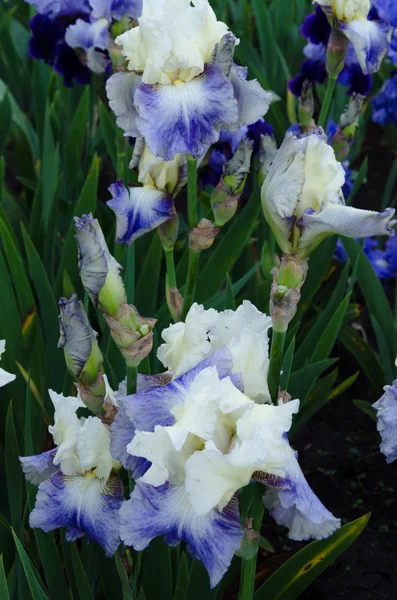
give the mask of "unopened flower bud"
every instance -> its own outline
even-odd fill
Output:
[[[327,48],[326,59],[326,68],[329,78],[336,79],[344,67],[345,58],[348,47],[348,38],[338,29],[332,26],[332,29]]]
[[[79,390],[82,399],[89,409],[95,412],[100,412],[106,395],[106,391],[102,368],[103,362],[103,357],[98,345],[97,334],[91,327],[84,309],[82,302],[78,300],[75,293],[69,300],[61,298],[59,302],[60,312],[60,339],[57,347],[63,348],[67,367]]]
[[[143,359],[150,353],[153,343],[153,335],[152,331],[156,321],[155,319],[141,317],[135,307],[125,303],[120,308],[118,312],[112,316],[104,314],[106,321],[110,328],[112,337],[122,354],[126,362],[127,366],[138,366]]]
[[[167,304],[174,321],[179,321],[181,317],[182,312],[183,300],[182,296],[177,288],[170,288],[167,281],[166,286],[166,296]]]
[[[299,123],[304,129],[312,125],[314,126],[313,119],[314,106],[313,89],[313,85],[311,81],[305,80],[302,86],[302,90],[301,95],[299,99]]]
[[[177,213],[174,208],[174,215],[158,227],[158,234],[162,244],[164,250],[172,250],[176,241],[178,236],[179,226],[179,221]]]
[[[214,225],[210,220],[202,218],[196,227],[189,231],[189,248],[194,251],[198,252],[210,248],[214,240],[220,229]]]
[[[283,255],[279,270],[276,267],[272,270],[273,278],[270,301],[270,311],[274,331],[283,332],[287,331],[288,325],[295,315],[300,298],[300,290],[306,278],[308,266],[308,259],[300,260],[292,255]]]
[[[365,96],[357,94],[353,94],[340,119],[340,123],[336,132],[332,139],[331,144],[335,152],[335,155],[338,161],[342,162],[347,159],[350,150],[350,146],[355,136],[359,121],[359,117]]]
[[[120,273],[121,267],[110,253],[98,220],[93,218],[92,213],[79,218],[75,217],[76,237],[78,248],[79,271],[82,282],[94,305],[98,307],[101,311],[111,316],[115,314],[126,301],[126,291]]]
[[[231,160],[224,165],[222,177],[211,196],[211,205],[215,219],[215,225],[222,226],[230,220],[234,215],[237,209],[237,204],[244,187],[250,167],[250,163],[253,149],[253,142],[244,137]]]

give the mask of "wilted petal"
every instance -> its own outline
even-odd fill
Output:
[[[312,538],[321,539],[328,537],[341,526],[340,519],[335,518],[323,505],[309,486],[303,474],[295,457],[291,454],[291,461],[285,475],[285,487],[280,487],[280,482],[277,482],[277,488],[268,490],[264,497],[264,503],[269,512],[278,524],[288,527],[289,531],[288,535],[291,539],[299,541]],[[271,479],[266,484],[271,486]]]
[[[90,474],[83,476],[69,477],[64,475],[61,471],[58,471],[47,480],[41,483],[38,490],[35,507],[30,516],[30,526],[40,528],[47,532],[62,527],[67,527],[66,537],[67,541],[73,541],[84,535],[101,545],[108,556],[113,555],[120,543],[119,530],[119,511],[124,498],[122,481],[112,475],[108,481],[101,480]]]
[[[380,447],[381,452],[386,456],[386,462],[390,463],[397,459],[397,380],[395,380],[392,386],[385,386],[384,388],[385,394],[372,406],[376,409],[378,418],[377,427],[382,439]]]
[[[230,80],[232,84],[235,96],[238,106],[238,119],[237,124],[232,126],[235,130],[244,125],[250,125],[256,122],[266,114],[269,108],[273,98],[273,93],[265,91],[256,79],[247,81],[247,68],[241,67],[234,64],[231,69],[230,74]]]
[[[27,481],[37,486],[48,478],[60,468],[54,465],[53,460],[56,450],[57,449],[52,449],[37,455],[23,457],[19,457],[20,462]]]
[[[185,83],[180,80],[168,85],[154,85],[142,84],[136,92],[134,98],[139,114],[136,120],[137,127],[144,137],[151,152],[156,156],[160,156],[165,160],[172,160],[177,153],[183,154],[188,153],[196,157],[201,157],[210,145],[218,141],[220,131],[225,125],[233,125],[237,123],[237,103],[233,94],[233,87],[224,73],[212,64],[208,64],[201,75]]]
[[[121,180],[119,180],[108,188],[113,198],[106,203],[115,213],[117,221],[116,236],[117,243],[123,243],[130,244],[136,239],[145,233],[157,227],[171,217],[174,213],[173,200],[172,195],[162,192],[151,186],[135,187],[126,189]]]
[[[340,23],[340,28],[353,45],[360,66],[364,74],[371,74],[378,71],[383,58],[387,52],[391,38],[392,32],[392,28],[388,22],[379,20],[375,21],[364,19],[355,19],[347,23]]]
[[[216,586],[228,568],[235,551],[239,549],[243,534],[241,529],[237,501],[232,502],[221,512],[214,510],[203,516],[198,516],[193,510],[183,487],[178,487],[165,484],[158,488],[137,482],[130,500],[124,503],[120,511],[121,521],[121,537],[125,544],[133,546],[137,551],[144,550],[155,537],[163,535],[166,542],[171,545],[175,545],[182,541],[186,542],[188,550],[194,558],[201,560],[209,574],[211,587]]]
[[[125,131],[125,136],[139,137],[140,133],[136,126],[137,111],[134,102],[135,93],[141,83],[141,78],[134,73],[124,72],[113,74],[106,83],[106,91],[110,106],[117,118],[116,122],[119,127]]]
[[[381,235],[394,235],[393,227],[396,222],[391,220],[395,212],[394,209],[389,208],[381,213],[353,208],[347,206],[329,203],[320,212],[310,211],[306,211],[297,224],[302,233],[299,241],[298,254],[302,256],[306,256],[326,237],[335,233],[343,236],[355,238],[362,238]]]

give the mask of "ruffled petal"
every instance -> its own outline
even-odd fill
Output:
[[[69,477],[64,475],[61,471],[58,471],[47,480],[41,483],[38,490],[35,507],[30,516],[30,524],[32,528],[38,527],[48,532],[61,527],[67,527],[66,538],[70,542],[84,535],[101,545],[108,556],[113,555],[120,543],[119,530],[119,511],[124,498],[122,481],[113,476],[106,482],[90,474],[83,476]]]
[[[269,512],[278,524],[286,526],[289,530],[288,537],[296,541],[306,540],[311,538],[322,539],[330,536],[341,524],[340,519],[335,518],[323,505],[308,484],[295,457],[291,455],[292,459],[286,472],[284,487],[279,486],[283,484],[277,479],[276,483],[277,487],[273,489],[268,489],[264,497],[264,503]],[[268,487],[272,484],[271,477],[267,482]]]
[[[113,20],[118,21],[125,17],[129,17],[133,19],[138,19],[142,13],[142,0],[89,0],[92,10],[92,17],[96,19],[104,18],[111,22]]]
[[[230,78],[233,88],[235,97],[238,105],[238,122],[232,129],[237,129],[244,125],[250,125],[256,122],[266,114],[269,108],[273,98],[273,93],[265,91],[256,79],[247,81],[247,69],[234,64],[231,69]]]
[[[386,462],[390,463],[397,459],[397,380],[395,380],[392,386],[385,386],[384,388],[385,394],[372,406],[376,409],[378,418],[377,427],[382,439],[380,447],[381,452],[386,456]]]
[[[52,449],[37,455],[23,457],[19,457],[23,472],[28,482],[32,483],[34,485],[38,486],[60,468],[53,464],[53,460],[57,449]]]
[[[300,256],[306,256],[326,237],[335,233],[343,236],[355,238],[362,238],[381,235],[394,235],[394,231],[393,227],[396,222],[391,220],[395,212],[394,209],[389,208],[381,213],[373,211],[364,210],[337,204],[329,203],[323,209],[318,212],[307,210],[297,224],[301,231],[301,235],[298,246],[298,252]]]
[[[357,59],[364,74],[372,74],[377,72],[384,57],[388,49],[392,33],[392,28],[388,22],[379,20],[375,21],[364,19],[355,19],[347,23],[339,23],[341,29],[345,35],[352,43],[356,53]]]
[[[209,574],[211,587],[216,586],[228,568],[235,552],[240,546],[243,534],[241,529],[237,501],[232,502],[221,512],[214,510],[203,516],[198,516],[193,510],[183,487],[178,487],[165,484],[158,488],[137,482],[130,500],[125,503],[120,510],[121,522],[121,537],[125,544],[133,546],[138,552],[148,546],[151,540],[158,536],[164,535],[165,541],[171,545],[175,545],[182,541],[186,542],[189,551],[193,557],[202,561]]]
[[[112,74],[106,84],[106,91],[110,106],[117,118],[116,122],[119,127],[125,131],[125,136],[139,137],[140,133],[136,126],[137,111],[134,102],[135,93],[141,83],[141,78],[134,73],[124,72]]]
[[[81,19],[77,19],[76,23],[71,25],[66,29],[65,36],[66,43],[72,48],[82,48],[87,51],[90,47],[95,47],[103,49],[107,49],[109,43],[110,37],[108,29],[109,25],[105,18],[91,23],[84,21]]]
[[[174,213],[173,200],[172,195],[158,190],[151,186],[135,187],[126,189],[121,180],[119,180],[108,188],[113,198],[106,203],[112,209],[116,215],[117,222],[116,233],[116,242],[130,244],[136,239],[145,233],[159,226],[171,217]]]
[[[224,73],[212,64],[207,64],[202,74],[186,83],[179,80],[173,84],[165,85],[156,85],[142,84],[136,92],[134,98],[139,114],[136,121],[139,132],[143,135],[150,150],[155,156],[160,156],[165,160],[172,160],[177,153],[183,154],[188,153],[196,157],[201,157],[210,145],[218,141],[220,130],[226,125],[236,125],[238,118],[237,100],[234,98],[233,87]]]

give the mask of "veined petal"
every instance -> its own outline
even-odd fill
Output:
[[[16,375],[14,374],[9,373],[3,369],[0,368],[0,387],[4,386],[13,381],[16,379]],[[5,340],[0,340],[0,358],[3,353],[4,353],[6,344]]]
[[[135,187],[126,189],[120,179],[108,188],[113,198],[106,203],[115,213],[117,221],[116,236],[117,243],[123,243],[130,244],[136,239],[145,233],[157,227],[171,217],[174,213],[173,200],[172,195],[158,190],[151,186]]]
[[[149,467],[150,463],[144,459],[133,456],[127,451],[127,445],[131,442],[135,435],[136,430],[134,425],[127,415],[123,400],[118,400],[118,411],[110,429],[110,452],[113,457],[119,461],[126,470],[130,471],[133,479],[137,479],[143,475]]]
[[[340,22],[340,27],[344,34],[352,43],[357,56],[357,59],[364,74],[371,74],[378,71],[383,58],[387,52],[391,38],[392,32],[392,26],[386,21],[375,21],[364,19],[355,19],[347,23]]]
[[[309,255],[312,250],[326,237],[335,233],[343,236],[355,238],[362,238],[381,235],[394,235],[394,231],[393,227],[396,222],[391,220],[395,212],[394,209],[389,208],[381,213],[373,211],[363,210],[351,207],[329,203],[323,209],[318,212],[308,210],[303,215],[297,224],[301,231],[301,235],[298,246],[298,254],[303,257]]]
[[[267,113],[273,98],[273,93],[265,91],[256,79],[247,81],[247,69],[233,64],[230,73],[230,80],[232,84],[235,96],[238,106],[238,123],[231,128],[236,130],[245,125],[251,125],[263,117]]]
[[[65,33],[65,42],[72,48],[82,48],[87,51],[89,48],[94,47],[99,48],[104,50],[108,48],[110,37],[108,29],[109,25],[108,21],[105,18],[91,23],[84,21],[81,19],[77,19],[76,23],[68,26]]]
[[[186,83],[178,80],[172,84],[164,85],[156,85],[142,84],[136,92],[134,99],[139,115],[136,121],[139,132],[143,135],[150,150],[155,156],[160,156],[165,160],[172,160],[177,153],[183,154],[188,153],[196,157],[201,157],[210,145],[218,141],[220,131],[225,125],[233,125],[237,123],[238,116],[237,103],[234,97],[232,85],[222,71],[211,64],[207,64],[203,73]]]
[[[125,131],[124,136],[139,137],[140,133],[136,126],[137,111],[134,102],[135,93],[141,83],[141,78],[134,73],[124,72],[112,74],[106,84],[106,91],[110,106],[117,118],[116,122],[119,127]]]
[[[30,524],[32,528],[38,527],[48,532],[61,527],[67,527],[66,539],[71,542],[84,535],[102,546],[108,556],[113,555],[120,543],[119,530],[119,511],[124,498],[122,481],[115,476],[111,476],[107,482],[90,474],[83,476],[69,477],[64,475],[61,471],[58,471],[47,480],[41,483],[38,490],[35,507],[30,516]]]
[[[157,488],[137,482],[130,500],[124,503],[120,511],[121,523],[120,527],[121,537],[125,544],[133,546],[138,552],[148,546],[151,540],[158,536],[164,535],[165,541],[171,545],[175,545],[182,541],[186,542],[189,551],[193,557],[201,560],[209,574],[211,587],[216,586],[228,568],[235,551],[239,548],[243,535],[240,525],[240,521],[237,502],[232,502],[221,512],[214,510],[203,516],[198,516],[193,510],[183,487],[178,487],[167,484]]]
[[[309,486],[294,455],[291,452],[291,460],[285,475],[285,487],[280,487],[280,482],[277,482],[277,489],[268,489],[264,497],[264,503],[269,512],[278,524],[289,528],[288,537],[296,541],[306,540],[311,538],[322,539],[330,536],[341,524],[340,519],[335,518],[323,505]],[[271,486],[271,478],[266,485]]]
[[[95,19],[106,18],[109,22],[113,20],[118,21],[125,17],[129,17],[133,19],[136,19],[140,17],[142,13],[142,0],[89,0],[92,10],[92,17]]]
[[[27,481],[37,486],[48,478],[60,468],[54,465],[53,460],[56,450],[57,449],[52,449],[37,455],[23,457],[19,457],[20,462]]]
[[[227,33],[229,34],[224,35],[220,41],[215,46],[212,57],[212,63],[217,67],[227,76],[229,76],[232,65],[235,46],[237,41],[235,36],[231,33]]]
[[[385,394],[372,406],[376,409],[378,418],[377,427],[382,439],[380,447],[381,452],[386,456],[386,462],[390,463],[397,459],[397,380],[395,380],[392,386],[385,386],[384,388]]]

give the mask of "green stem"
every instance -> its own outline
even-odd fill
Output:
[[[252,546],[247,557],[242,556],[239,593],[238,600],[252,600],[254,593],[257,558],[259,543],[259,536],[263,518],[264,510],[264,506],[262,498],[263,494],[263,485],[260,483],[254,483],[252,486],[252,500],[248,512],[249,517],[252,518],[252,527],[258,534],[258,539],[251,541]]]
[[[167,280],[169,288],[177,288],[176,279],[175,267],[174,256],[174,251],[172,247],[171,249],[165,250],[164,249],[166,264]]]
[[[337,80],[336,78],[331,78],[331,76],[328,80],[325,97],[321,109],[319,118],[317,123],[319,127],[325,127],[327,122],[329,112]]]
[[[127,366],[127,395],[135,394],[136,393],[137,383],[138,367]]]
[[[97,96],[96,91],[96,76],[94,72],[91,75],[89,93],[89,118],[88,129],[89,127],[88,136],[88,142],[87,153],[88,157],[92,157],[94,153],[95,124],[95,118],[96,100]]]
[[[280,372],[282,367],[284,343],[286,335],[286,331],[279,331],[273,330],[268,377],[269,392],[273,403],[277,402],[280,378]]]
[[[199,261],[200,253],[189,248],[188,269],[187,279],[184,296],[181,319],[184,320],[194,300],[195,293],[199,269]],[[198,218],[197,201],[197,160],[188,156],[187,160],[188,172],[188,226],[190,230],[196,227]]]

